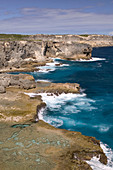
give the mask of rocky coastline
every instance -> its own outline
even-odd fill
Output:
[[[75,35],[71,34],[73,35],[69,34],[65,35],[47,35],[41,34],[37,34],[35,35],[31,35],[27,37],[27,39],[32,40],[48,41],[63,42],[61,41],[70,43],[71,42],[85,44],[83,43],[91,45],[91,47],[98,47],[113,46],[113,36],[107,35],[90,34]],[[25,37],[24,39],[26,39]]]
[[[39,66],[44,65],[49,62],[53,62],[53,58],[59,58],[67,60],[78,60],[83,59],[87,60],[91,59],[92,48],[94,47],[113,46],[113,36],[101,35],[48,35],[36,34],[38,35],[21,36],[21,39],[13,39],[9,34],[9,39],[4,37],[0,38],[0,72],[6,72],[25,71],[23,72],[29,71],[33,71],[37,70],[35,66]]]
[[[67,60],[74,60],[85,59],[89,60],[91,57],[92,47],[95,47],[92,36],[85,37],[75,36],[70,35],[62,36],[54,36],[36,35],[31,37],[20,41],[4,40],[0,41],[0,123],[1,133],[0,144],[1,148],[0,155],[0,166],[2,169],[6,169],[10,166],[12,170],[16,168],[17,169],[38,169],[36,168],[43,169],[77,169],[81,170],[88,169],[90,170],[92,168],[85,162],[95,156],[101,158],[99,159],[103,164],[107,164],[107,158],[104,153],[100,146],[100,142],[93,137],[84,136],[79,132],[73,132],[59,129],[55,128],[41,120],[39,120],[38,114],[42,108],[46,108],[46,104],[42,100],[40,93],[48,93],[48,95],[58,95],[62,93],[80,93],[80,85],[76,83],[66,83],[36,82],[32,76],[27,74],[19,74],[13,75],[8,72],[20,72],[33,71],[38,70],[37,66],[42,66],[49,62],[53,62],[53,58],[59,58]],[[99,40],[96,36],[96,45],[103,45],[105,41],[99,44]],[[106,39],[106,45],[111,43],[112,46],[113,37],[109,40],[108,36],[109,43],[108,43]],[[28,95],[30,93],[39,94],[32,97]]]
[[[33,76],[26,74],[17,74],[19,75],[8,74],[4,73],[6,74],[0,74],[0,120],[6,121],[8,120],[15,121],[19,122],[20,120],[24,120],[28,121],[30,118],[30,116],[32,120],[35,121],[35,119],[33,120],[40,109],[46,106],[46,105],[42,100],[40,94],[41,93],[47,93],[50,95],[54,95],[52,94],[58,95],[62,93],[80,93],[80,85],[76,83],[70,84],[72,83],[59,83],[41,82],[35,82],[35,80],[33,77]],[[26,94],[29,93],[39,94],[37,97],[37,95],[34,97],[30,97]]]
[[[69,169],[91,169],[91,167],[85,162],[95,156],[100,158],[100,162],[107,164],[107,158],[101,149],[99,141],[92,137],[88,137],[83,135],[79,132],[73,132],[65,130],[57,129],[50,125],[40,120],[38,115],[41,109],[46,107],[46,104],[42,100],[40,94],[46,92],[50,95],[58,95],[63,92],[68,93],[80,93],[80,85],[76,83],[71,84],[69,83],[61,84],[63,83],[36,82],[32,76],[24,74],[12,75],[4,73],[0,75],[0,80],[5,90],[0,92],[0,125],[1,131],[0,144],[1,148],[0,155],[1,155],[0,166],[3,169],[7,169],[10,165],[10,169],[19,169],[20,167],[26,169],[38,168],[41,169],[64,169],[62,168]],[[28,96],[29,93],[39,94],[40,95]]]
[[[59,58],[69,60],[89,59],[91,58],[91,53],[92,49],[90,45],[78,43],[59,42],[55,42],[31,41],[9,41],[5,42],[4,41],[0,42],[0,71],[2,72],[21,71],[32,71],[37,70],[36,67],[37,66],[45,65],[45,64],[49,62],[53,62],[53,59],[51,58]]]

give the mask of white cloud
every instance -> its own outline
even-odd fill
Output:
[[[25,8],[21,9],[21,17],[14,17],[9,19],[5,19],[0,21],[0,32],[5,32],[24,33],[76,33],[91,32],[95,33],[102,32],[109,32],[113,30],[113,14],[103,14],[87,13],[79,11],[75,9],[65,9],[67,10],[61,9],[48,9],[30,8]]]
[[[109,33],[109,35],[113,35],[113,31]]]

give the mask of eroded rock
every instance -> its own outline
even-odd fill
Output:
[[[22,129],[19,127],[19,123],[17,128],[12,128],[13,122],[8,124],[2,125],[1,123],[1,132],[0,139],[1,145],[0,154],[1,158],[0,161],[0,165],[1,169],[8,169],[9,166],[11,170],[12,169],[38,169],[47,170],[45,169],[54,170],[64,170],[62,169],[69,170],[89,170],[93,169],[86,163],[86,160],[90,160],[93,156],[94,155],[98,157],[102,157],[105,161],[102,163],[106,164],[106,162],[107,158],[98,144],[97,145],[93,143],[90,137],[87,137],[83,135],[79,132],[74,132],[55,128],[44,122],[40,120],[37,124],[31,124],[31,126],[28,126]],[[73,153],[75,154],[77,158],[73,157]],[[29,122],[26,122],[26,125],[30,125]]]
[[[34,64],[41,65],[41,64],[46,63],[49,61],[51,61],[51,57],[58,57],[69,60],[88,59],[92,58],[91,57],[91,54],[92,48],[90,45],[83,43],[76,42],[70,41],[70,42],[66,40],[64,42],[63,40],[58,42],[47,40],[49,41],[42,41],[44,40],[38,41],[30,41],[26,40],[28,41],[11,41],[3,42],[5,41],[0,42],[0,69],[3,71],[8,71],[12,70],[13,71],[22,69],[24,70],[25,68],[28,69],[28,64],[31,70]]]
[[[4,86],[0,86],[0,93],[5,93],[6,91],[5,87]]]
[[[44,51],[45,56],[58,57],[63,58],[61,59],[72,60],[86,59],[90,59],[91,57],[92,47],[89,45],[84,43],[74,42],[70,42],[64,41],[66,42],[50,42],[46,43],[45,52]]]
[[[20,88],[27,89],[31,89],[36,87],[36,84],[34,79],[33,76],[26,74],[20,74],[16,75],[10,74],[0,74],[0,93],[2,93],[6,91],[5,88],[9,87],[10,86],[16,86]]]
[[[0,69],[4,70],[7,69],[13,69],[11,70],[17,69],[17,70],[24,67],[27,67],[27,64],[31,64],[31,67],[33,63],[39,63],[46,62],[46,58],[43,54],[43,42],[33,41],[10,41],[6,42],[2,41],[1,43],[0,41]]]
[[[83,170],[86,169],[91,170],[91,168],[86,162],[86,160],[90,160],[93,156],[100,157],[100,161],[105,164],[107,163],[107,159],[105,155],[100,147],[99,141],[98,141],[93,137],[88,137],[83,135],[79,132],[70,131],[59,129],[57,129],[42,121],[38,118],[38,114],[41,108],[47,106],[42,100],[40,95],[32,97],[30,97],[24,93],[27,92],[36,92],[42,90],[46,92],[54,93],[57,92],[57,94],[64,92],[68,92],[72,89],[73,92],[79,92],[79,88],[80,88],[79,84],[73,83],[74,84],[68,83],[63,84],[61,83],[52,83],[48,82],[48,83],[43,82],[37,83],[37,88],[27,90],[18,88],[18,86],[14,86],[16,83],[16,81],[25,80],[34,81],[32,76],[20,74],[20,75],[10,75],[5,74],[1,74],[2,79],[9,78],[14,80],[13,85],[6,88],[6,93],[0,94],[0,119],[1,123],[0,126],[7,126],[1,129],[1,136],[0,143],[2,147],[0,151],[1,160],[0,161],[0,165],[2,169],[7,169],[10,165],[10,169],[29,169],[29,167],[36,169],[56,169],[60,170],[65,169],[79,169]],[[17,128],[13,128],[14,124],[16,127],[16,122],[17,124]],[[36,125],[37,119],[38,123]],[[24,126],[26,128],[21,128]]]
[[[57,95],[61,94],[62,93],[80,93],[80,85],[77,83],[57,83],[43,82],[39,81],[41,82],[37,82],[37,88],[31,91],[33,91],[37,93],[41,93],[39,92],[43,93],[41,92],[51,93],[50,95],[54,94]]]

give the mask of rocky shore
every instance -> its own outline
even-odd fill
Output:
[[[87,59],[87,60],[91,58],[91,54],[92,48],[91,46],[85,43],[74,42],[62,41],[57,42],[51,41],[33,40],[13,41],[7,41],[3,40],[5,41],[0,41],[0,71],[3,72],[22,71],[32,71],[37,70],[36,67],[37,66],[44,65],[49,62],[53,62],[53,59],[51,58],[59,58],[68,60],[72,60]]]
[[[7,38],[0,37],[1,41],[0,42],[0,71],[2,72],[23,71],[32,71],[37,70],[36,66],[44,65],[49,62],[53,62],[53,58],[59,58],[67,60],[78,60],[83,59],[87,60],[91,59],[91,54],[93,46],[94,47],[113,46],[113,36],[101,35],[46,35],[39,34],[35,35],[31,35],[27,36],[21,35],[21,39],[13,39],[11,35],[6,36],[7,37],[9,36],[9,39]]]
[[[107,159],[105,155],[100,147],[99,141],[92,137],[88,137],[83,135],[79,132],[74,132],[65,130],[57,129],[49,125],[42,121],[38,121],[40,122],[33,124],[28,123],[30,122],[24,122],[21,124],[12,124],[16,122],[4,124],[1,123],[0,126],[1,133],[0,138],[0,147],[1,145],[0,154],[0,168],[3,169],[9,169],[9,166],[11,170],[17,169],[18,170],[23,169],[27,169],[32,170],[30,169],[48,170],[46,169],[53,170],[60,170],[64,169],[69,170],[75,169],[80,170],[91,170],[91,168],[86,162],[86,160],[89,160],[94,156],[100,157],[100,161],[106,165]]]
[[[4,40],[3,38],[0,44],[0,130],[1,128],[0,143],[1,148],[0,151],[0,169],[7,169],[10,167],[11,170],[16,169],[47,169],[52,169],[56,170],[69,169],[83,170],[88,169],[90,170],[92,168],[85,162],[95,156],[98,157],[103,164],[107,164],[107,158],[103,152],[100,146],[100,142],[93,137],[88,137],[83,135],[79,132],[73,132],[65,130],[58,129],[53,127],[41,120],[40,121],[38,115],[41,109],[46,107],[46,105],[42,100],[40,93],[46,93],[49,95],[58,95],[62,93],[80,93],[80,85],[76,83],[61,83],[41,82],[36,82],[32,76],[27,74],[15,74],[15,75],[3,72],[30,71],[38,70],[37,66],[44,65],[49,62],[53,62],[53,58],[59,58],[69,60],[90,59],[91,55],[92,47],[101,45],[112,45],[113,37],[104,37],[100,36],[101,40],[96,36],[92,36],[56,35],[51,36],[43,35],[37,35],[33,36],[30,36],[20,41]],[[29,96],[28,93],[39,94],[32,97]],[[102,39],[105,39],[102,44]]]
[[[66,35],[48,35],[39,34],[35,35],[31,35],[27,38],[30,40],[33,40],[48,41],[63,42],[61,41],[65,42],[69,42],[68,43],[72,42],[77,43],[81,43],[81,44],[83,43],[88,44],[92,47],[100,47],[109,46],[113,46],[113,36],[105,35],[91,34],[75,35],[68,34]]]
[[[79,132],[73,132],[65,130],[57,129],[48,124],[38,119],[38,113],[40,112],[41,108],[45,108],[46,104],[41,99],[40,93],[46,92],[50,95],[54,94],[57,95],[61,94],[62,92],[69,93],[80,93],[80,85],[76,83],[71,84],[69,83],[62,84],[62,83],[39,82],[35,82],[34,78],[32,76],[24,74],[15,75],[5,74],[0,74],[1,89],[4,88],[4,91],[0,90],[0,127],[1,131],[0,144],[1,148],[0,153],[0,167],[3,169],[8,169],[9,165],[11,170],[15,169],[38,169],[56,169],[82,169],[80,170],[88,169],[90,170],[91,168],[86,162],[86,160],[90,160],[94,156],[100,157],[100,161],[105,164],[107,163],[107,159],[100,146],[99,141],[92,137],[88,137],[83,135]],[[33,97],[29,97],[27,94],[30,93],[38,93],[39,95]]]

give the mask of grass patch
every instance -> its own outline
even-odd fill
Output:
[[[30,37],[28,36],[30,35],[26,35],[16,34],[0,34],[0,40],[23,40]]]
[[[80,36],[84,37],[88,37],[90,35],[86,34],[81,34]]]

